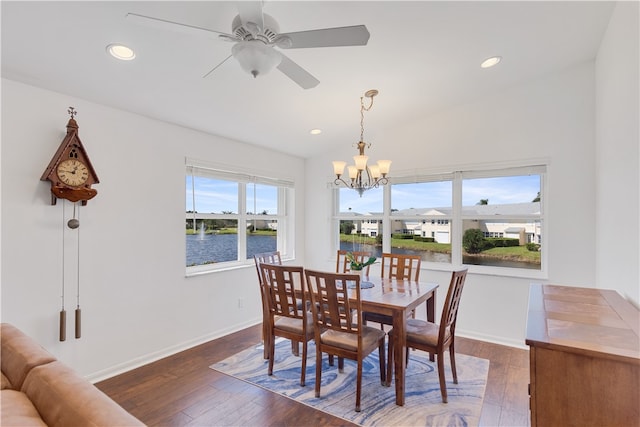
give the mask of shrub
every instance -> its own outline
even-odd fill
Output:
[[[435,242],[435,239],[432,237],[423,237],[418,235],[414,235],[413,238],[414,241],[423,242]]]
[[[528,251],[536,252],[540,250],[540,245],[536,243],[531,242],[526,244],[526,247]]]
[[[403,234],[397,233],[399,234],[392,234],[392,238],[397,239],[402,239],[409,240],[414,238],[414,235],[412,234]]]
[[[467,253],[471,254],[475,254],[480,252],[485,249],[486,241],[481,230],[479,229],[469,229],[464,232],[463,238],[463,247]]]
[[[519,239],[513,238],[486,238],[487,241],[492,243],[494,248],[495,247],[512,247],[519,246]]]

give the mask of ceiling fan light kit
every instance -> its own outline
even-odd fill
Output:
[[[333,161],[334,173],[336,177],[334,184],[338,186],[344,186],[356,190],[361,198],[365,191],[388,183],[387,173],[388,175],[392,161],[388,160],[378,160],[375,165],[367,165],[369,157],[365,155],[365,148],[369,148],[371,144],[364,142],[364,112],[370,110],[373,105],[373,98],[379,93],[378,90],[372,89],[364,93],[360,99],[361,109],[361,122],[360,120],[361,130],[360,140],[356,145],[360,154],[353,157],[355,165],[351,165],[347,167],[350,181],[345,181],[342,177],[347,162],[341,161]],[[365,97],[370,99],[369,106],[365,108],[364,99]]]
[[[232,55],[239,63],[242,69],[249,73],[255,78],[259,75],[266,74],[279,65],[282,60],[282,54],[266,45],[265,43],[259,40],[239,41],[232,47]]]

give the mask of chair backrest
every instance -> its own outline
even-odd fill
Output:
[[[382,258],[381,277],[385,278],[406,279],[418,282],[420,274],[421,260],[421,255],[413,255],[389,253],[383,253]]]
[[[304,319],[306,315],[305,304],[298,304],[298,300],[307,301],[306,287],[304,277],[304,271],[303,267],[262,263],[259,266],[262,275],[262,279],[268,308],[271,314],[275,316],[281,316]]]
[[[350,262],[346,259],[346,254],[350,251],[353,255],[357,262],[364,262],[368,260],[372,256],[372,252],[361,251],[357,251],[337,250],[336,267],[336,273],[351,273]],[[370,265],[365,267],[365,273],[368,277]]]
[[[314,318],[321,331],[331,329],[341,332],[359,334],[362,329],[362,308],[360,296],[360,275],[355,274],[335,273],[310,270],[305,270],[306,280]],[[355,283],[355,289],[350,289],[347,283]],[[355,293],[356,303],[352,303],[350,299]],[[354,321],[353,313],[354,309],[357,314]]]
[[[451,280],[444,305],[440,324],[439,335],[439,342],[443,342],[448,332],[451,337],[453,337],[455,333],[455,329],[459,305],[468,269],[463,269],[461,270],[452,272]]]
[[[260,270],[259,265],[262,263],[282,265],[281,255],[279,251],[268,252],[258,253],[254,255],[254,260],[259,282],[262,286],[262,274]]]

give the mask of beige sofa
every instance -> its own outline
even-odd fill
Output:
[[[92,384],[59,361],[33,340],[15,327],[7,323],[2,323],[0,331],[1,351],[0,357],[1,371],[1,386],[0,397],[1,405],[0,426],[55,426],[59,427],[80,426],[145,426],[140,421],[131,415]]]

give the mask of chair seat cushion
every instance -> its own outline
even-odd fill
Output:
[[[335,330],[326,330],[321,336],[322,343],[352,351],[357,351],[358,345],[358,338],[356,334],[337,331]],[[385,332],[379,329],[367,326],[363,326],[362,332],[363,348],[366,349],[373,347],[377,347],[378,340],[385,338]]]
[[[407,342],[420,344],[434,347],[438,344],[439,325],[429,322],[417,319],[407,319]],[[448,329],[445,336],[445,340],[450,336]]]
[[[303,334],[303,323],[302,319],[292,318],[284,316],[279,318],[275,321],[274,328],[285,331],[299,334]],[[306,327],[307,335],[311,337],[314,333],[314,326],[313,317],[311,313],[307,313],[306,319],[307,323]]]

